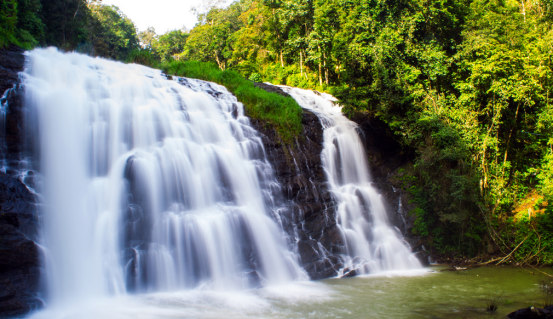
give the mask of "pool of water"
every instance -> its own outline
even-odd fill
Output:
[[[551,279],[540,272],[553,273],[550,269],[537,270],[509,267],[482,267],[463,271],[443,271],[439,268],[431,268],[423,273],[395,274],[326,280],[317,282],[303,282],[247,291],[211,291],[207,289],[166,293],[126,296],[93,301],[60,309],[50,309],[34,314],[32,318],[69,318],[148,319],[204,318],[486,318],[503,318],[512,311],[532,305],[540,307],[546,302],[546,295],[540,290],[540,282]],[[485,310],[492,303],[497,304],[497,312],[491,313]]]
[[[547,298],[540,288],[540,282],[548,278],[537,270],[507,267],[483,267],[463,271],[441,271],[437,267],[426,275],[409,277],[361,277],[337,280],[335,279],[326,281],[327,286],[336,294],[336,299],[323,304],[321,309],[313,305],[311,312],[315,314],[305,317],[322,318],[503,318],[512,311],[532,305],[542,307]],[[491,313],[485,309],[492,303],[497,305],[497,312]]]

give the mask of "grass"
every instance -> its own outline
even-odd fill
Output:
[[[275,93],[271,93],[254,86],[254,83],[244,78],[237,72],[230,70],[222,71],[213,64],[209,63],[193,61],[173,61],[162,65],[162,68],[167,74],[195,78],[218,83],[224,86],[237,97],[238,100],[244,104],[246,114],[251,118],[260,120],[268,124],[274,128],[283,142],[289,143],[300,134],[302,128],[301,121],[302,109],[293,98],[280,95]]]

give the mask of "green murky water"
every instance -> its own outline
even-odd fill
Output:
[[[507,267],[482,267],[464,271],[441,271],[437,268],[418,276],[377,276],[327,280],[316,282],[298,282],[247,291],[215,291],[204,288],[195,290],[139,295],[127,295],[97,300],[90,300],[85,303],[43,310],[33,315],[32,319],[114,319],[246,319],[276,318],[281,319],[323,319],[346,318],[350,319],[391,318],[503,318],[512,311],[532,305],[542,307],[547,298],[541,290],[539,283],[544,280],[552,280],[536,270]],[[497,312],[491,313],[485,310],[492,302],[498,306]],[[541,269],[546,272],[553,273],[552,269]]]
[[[539,281],[548,280],[546,276],[535,270],[509,267],[482,267],[463,271],[437,271],[423,276],[409,277],[372,277],[328,280],[324,282],[337,294],[333,300],[319,304],[313,304],[302,310],[306,318],[503,318],[512,311],[532,305],[542,307],[547,298],[540,288]],[[498,306],[496,313],[491,313],[485,310],[492,302]],[[552,271],[541,269],[548,272]]]

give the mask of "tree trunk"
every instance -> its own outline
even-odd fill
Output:
[[[326,53],[323,52],[323,60],[324,66],[323,64],[325,76],[325,81],[326,85],[329,85],[329,74],[327,65],[326,60]]]
[[[303,52],[300,48],[300,75],[303,76]]]
[[[319,60],[318,67],[319,83],[321,87],[323,86],[322,71],[322,59],[323,61],[321,49],[320,44],[318,47],[320,57]]]
[[[220,70],[224,71],[225,68],[224,63],[224,62],[219,60],[218,54],[215,54],[215,58],[218,66]]]

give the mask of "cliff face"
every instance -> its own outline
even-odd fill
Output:
[[[287,145],[281,142],[274,130],[260,122],[252,121],[253,126],[261,133],[268,159],[273,166],[276,176],[282,187],[282,194],[288,208],[283,214],[287,217],[284,227],[288,234],[295,238],[302,264],[312,279],[328,278],[337,275],[337,271],[343,266],[338,256],[342,249],[344,244],[336,223],[336,210],[335,203],[329,191],[321,160],[321,155],[323,144],[323,132],[321,124],[317,116],[309,111],[303,109],[302,122],[302,131],[292,144]],[[278,87],[261,83],[255,85],[268,91],[288,96]]]
[[[6,166],[0,171],[0,316],[13,316],[23,314],[33,309],[40,307],[42,303],[37,297],[39,285],[40,261],[38,248],[35,242],[37,231],[37,217],[36,198],[20,180],[20,173],[17,169],[19,160],[22,156],[22,135],[23,115],[21,110],[22,104],[18,73],[24,66],[23,50],[11,48],[9,49],[0,49],[0,85],[2,112],[5,117],[2,130],[0,131],[2,164]]]
[[[6,141],[1,143],[3,158],[11,162],[18,159],[21,151],[21,144],[23,120],[21,111],[22,103],[22,96],[19,94],[20,88],[18,72],[22,71],[24,66],[25,60],[22,49],[16,48],[9,48],[7,49],[0,49],[0,81],[1,111],[5,116],[4,130],[0,133],[0,137]]]
[[[326,178],[321,163],[320,155],[322,148],[322,128],[316,115],[304,110],[302,121],[303,127],[302,134],[289,146],[279,141],[275,131],[256,121],[252,123],[257,130],[261,132],[268,159],[273,166],[277,179],[281,185],[283,199],[286,204],[286,211],[282,212],[284,228],[291,237],[295,237],[302,264],[312,279],[317,279],[335,276],[338,269],[342,266],[337,256],[343,244],[335,219],[335,206],[326,183]]]

